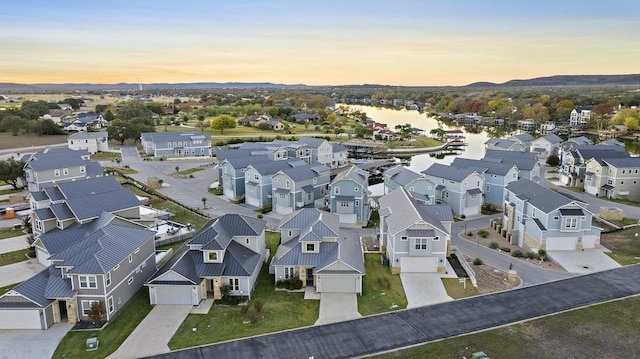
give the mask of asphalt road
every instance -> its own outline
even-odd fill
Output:
[[[640,264],[611,270],[493,294],[473,297],[461,300],[358,319],[350,321],[283,332],[167,353],[154,357],[179,359],[198,358],[312,358],[317,359],[359,357],[402,348],[413,345],[493,328],[604,302],[634,296],[640,294]]]

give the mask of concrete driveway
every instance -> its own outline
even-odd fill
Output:
[[[571,273],[588,274],[600,271],[621,267],[622,266],[607,255],[600,249],[586,249],[582,251],[572,251],[568,250],[564,251],[548,251],[547,254],[552,260],[560,265],[566,270]]]
[[[168,342],[194,306],[188,305],[156,305],[146,317],[136,328],[116,351],[107,358],[113,359],[145,357],[169,352]]]
[[[358,294],[354,293],[320,293],[320,307],[319,318],[314,325],[319,325],[340,322],[360,318],[363,316],[358,312],[357,297]]]
[[[58,323],[46,330],[0,330],[0,358],[17,358],[32,359],[51,358],[60,341],[73,326],[72,324],[64,324]]]
[[[434,273],[401,273],[400,276],[408,303],[407,308],[412,308],[446,302],[453,300],[447,293],[441,280],[443,276],[442,274]]]

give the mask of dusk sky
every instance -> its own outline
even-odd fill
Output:
[[[621,74],[640,73],[640,7],[637,0],[595,1],[591,0],[521,1],[470,0],[466,1],[267,1],[81,1],[26,1],[3,1],[0,5],[0,82],[33,83],[89,82],[94,83],[141,82],[264,82],[317,85],[368,84],[414,85],[463,85],[478,81],[504,82],[510,80],[564,74]]]

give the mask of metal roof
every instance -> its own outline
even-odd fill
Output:
[[[191,140],[194,137],[204,137],[205,141],[205,144],[210,144],[211,140],[211,134],[203,134],[196,132],[148,132],[140,134],[143,141],[162,142]]]
[[[572,202],[573,200],[557,192],[553,191],[525,178],[520,179],[510,183],[506,186],[506,190],[510,191],[518,198],[522,200],[527,200],[530,204],[546,213],[563,206]]]
[[[416,179],[423,177],[419,174],[409,169],[402,165],[398,165],[385,171],[383,176],[402,186],[407,185]]]
[[[426,205],[424,202],[414,199],[408,191],[404,187],[399,187],[388,194],[383,196],[379,199],[380,209],[386,209],[389,214],[382,219],[388,224],[388,233],[397,233],[418,222],[423,221],[427,223],[432,227],[445,234],[449,234],[442,222],[449,222],[453,221],[453,217],[450,206],[444,205]]]
[[[431,238],[435,237],[435,231],[432,229],[410,229],[406,230],[407,237],[414,238],[424,238],[428,237]]]
[[[100,193],[83,197],[72,198],[65,201],[69,208],[78,220],[84,220],[98,217],[102,211],[111,212],[115,212],[140,206],[140,201],[130,189],[121,187],[119,190],[110,192]]]
[[[104,131],[98,132],[90,132],[80,131],[73,134],[68,137],[68,140],[76,140],[89,139],[93,139],[108,138],[108,132]]]
[[[51,204],[49,208],[50,208],[56,219],[61,221],[64,220],[75,218],[75,217],[67,205],[68,204],[62,203],[58,203],[54,204]]]
[[[48,268],[47,268],[13,288],[8,292],[3,295],[3,297],[7,295],[12,291],[17,293],[34,303],[35,306],[42,307],[48,306],[53,300],[45,298],[45,292],[50,273]],[[0,306],[4,306],[5,303],[1,303]]]
[[[466,190],[467,193],[473,195],[482,194],[482,190],[481,190],[478,188],[472,188],[474,189],[470,189]]]
[[[354,165],[351,166],[351,167],[337,174],[333,181],[332,180],[332,185],[339,181],[346,180],[351,180],[363,187],[368,187],[368,180],[369,174],[365,171]]]
[[[453,167],[444,165],[437,163],[435,163],[421,173],[432,176],[445,179],[452,180],[457,182],[461,182],[475,172],[475,171],[469,169]]]
[[[630,157],[628,158],[606,158],[602,159],[602,161],[611,166],[618,168],[627,168],[631,167],[636,168],[640,168],[640,157]]]
[[[87,156],[90,154],[85,150],[73,150],[66,148],[50,148],[46,150],[37,152],[31,155],[26,155],[26,162],[25,167],[30,167],[35,171],[41,171],[84,166],[91,161],[83,159],[83,156]]]
[[[50,208],[40,208],[42,209],[37,209],[33,211],[33,214],[40,220],[45,221],[43,220],[48,220],[56,218],[54,214]]]

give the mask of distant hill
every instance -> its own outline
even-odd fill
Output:
[[[139,88],[139,84],[129,83],[105,84],[77,83],[65,83],[61,84],[41,83],[28,85],[11,83],[0,83],[0,91],[17,92],[57,91],[134,91]],[[200,89],[249,88],[255,88],[276,89],[285,88],[289,89],[296,88],[308,88],[303,84],[294,84],[290,85],[284,84],[276,84],[268,82],[253,83],[231,82],[220,83],[214,82],[198,82],[194,83],[160,83],[142,84],[143,90]]]
[[[478,82],[467,85],[469,87],[527,87],[550,86],[601,86],[624,85],[640,85],[640,74],[630,74],[628,75],[561,75],[528,79],[511,80],[502,84],[487,82]]]

